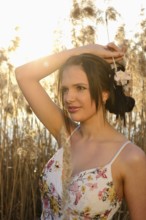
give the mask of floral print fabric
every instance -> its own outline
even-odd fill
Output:
[[[114,188],[111,170],[111,162],[102,168],[95,168],[83,171],[76,175],[72,177],[68,190],[69,192],[69,201],[67,205],[68,220],[91,220],[89,219],[98,220],[110,220],[120,207],[121,203],[117,196]],[[61,207],[62,203],[62,180],[61,178],[62,174],[62,170],[63,150],[61,147],[57,152],[49,161],[46,165],[43,171],[40,182],[40,186],[42,198],[42,213],[41,220],[58,220],[62,219],[62,211]]]

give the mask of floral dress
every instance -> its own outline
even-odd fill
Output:
[[[119,150],[111,161],[111,162],[101,168],[96,168],[90,169],[83,171],[78,174],[73,176],[70,183],[68,188],[69,196],[69,203],[67,203],[67,208],[68,218],[64,220],[91,220],[89,219],[98,220],[110,220],[113,216],[118,210],[121,205],[121,201],[116,194],[113,182],[111,167],[113,163],[123,149],[129,142],[128,140]],[[62,188],[63,152],[63,148],[60,148],[48,162],[45,167],[41,176],[40,185],[41,194],[42,198],[42,211],[41,220],[58,220],[63,219],[62,206]]]

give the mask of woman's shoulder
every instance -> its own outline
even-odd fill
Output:
[[[146,155],[144,151],[141,147],[130,141],[129,142],[129,143],[125,152],[125,158],[129,160],[129,161],[134,160],[138,160],[146,157]]]
[[[131,163],[138,161],[142,159],[146,159],[146,154],[144,150],[139,146],[130,140],[128,139],[122,134],[116,131],[117,132],[115,136],[115,139],[119,140],[119,142],[124,143],[126,144],[123,151],[122,152],[121,157],[122,155],[122,161],[126,162]]]
[[[122,159],[125,169],[130,168],[128,169],[132,169],[136,167],[145,165],[146,167],[146,154],[143,149],[139,146],[131,142],[129,142],[127,146],[123,152],[122,157]]]

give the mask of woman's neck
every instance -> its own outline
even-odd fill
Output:
[[[112,129],[113,129],[109,123],[108,123],[106,119],[102,118],[101,118],[97,120],[94,117],[92,118],[91,119],[84,122],[81,122],[80,125],[80,130],[82,137],[85,137],[89,139],[92,139],[100,137],[101,138],[106,135],[107,136],[108,131]]]

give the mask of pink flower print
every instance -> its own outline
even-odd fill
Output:
[[[53,184],[51,182],[50,186],[50,190],[52,194],[53,193],[55,192],[55,188]]]
[[[74,182],[74,183],[70,185],[69,190],[73,192],[74,193],[78,191],[79,189],[78,183],[76,182]]]
[[[103,196],[104,192],[105,194],[106,188],[105,188],[99,192],[98,195],[99,199],[101,200]]]
[[[112,210],[106,210],[104,216],[107,217],[108,217],[111,211]]]
[[[44,195],[43,200],[44,207],[47,208],[48,206],[49,200],[47,195]]]
[[[79,187],[77,182],[74,182],[74,183],[70,185],[69,189],[70,193],[71,191],[74,196],[75,194],[75,198],[74,205],[77,205],[79,201],[82,196],[82,194],[80,190],[79,192]]]
[[[86,216],[85,215],[84,220],[91,220],[91,217]]]
[[[77,205],[79,201],[82,196],[81,192],[79,191],[75,194],[76,196],[75,200],[74,205]]]
[[[47,164],[46,168],[47,166],[47,170],[48,168],[49,170],[54,162],[54,160],[50,160]]]
[[[107,178],[106,171],[108,170],[105,169],[103,170],[98,170],[97,173],[99,174],[96,175],[96,179],[101,178],[99,177]]]
[[[98,185],[97,187],[97,183],[89,183],[85,184],[90,188],[91,191],[95,189],[97,189]]]

